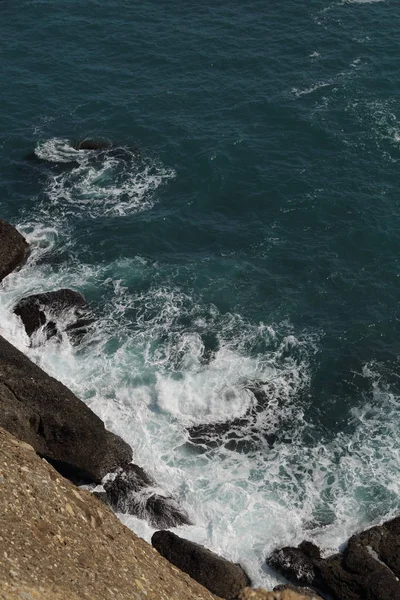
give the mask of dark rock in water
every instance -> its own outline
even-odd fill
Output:
[[[164,496],[154,492],[156,485],[155,481],[140,467],[131,463],[117,470],[114,479],[110,479],[103,484],[106,495],[106,501],[115,511],[133,515],[146,520],[153,526],[159,528],[167,528],[191,523],[188,516],[172,497]]]
[[[75,150],[104,150],[108,149],[112,147],[112,145],[109,141],[103,140],[87,139],[83,139],[74,145]]]
[[[266,562],[294,583],[307,584],[339,600],[385,600],[389,598],[393,600],[400,600],[400,585],[399,581],[400,567],[399,551],[400,547],[400,516],[379,526],[374,527],[351,537],[343,552],[324,559],[320,557],[318,548],[308,542],[304,542],[297,548],[288,547],[274,552]]]
[[[182,525],[191,525],[193,524],[186,513],[178,504],[174,498],[157,494],[153,494],[146,500],[144,517],[149,521],[152,526],[161,529],[168,529],[172,527],[176,527]]]
[[[241,566],[230,562],[200,545],[181,538],[169,531],[158,531],[153,534],[151,542],[158,552],[171,563],[208,589],[210,591],[221,598],[232,600],[236,598],[242,589],[251,585],[251,581]]]
[[[17,437],[33,446],[37,453],[48,460],[60,473],[74,481],[100,483],[106,474],[132,459],[132,452],[129,446],[119,437],[105,429],[104,424],[89,408],[61,383],[48,375],[8,342],[0,336],[0,425]]]
[[[134,464],[129,464],[118,469],[114,479],[111,479],[104,483],[104,488],[107,495],[107,501],[116,511],[124,513],[130,513],[131,496],[144,488],[155,485],[155,483],[142,468]]]
[[[300,587],[289,584],[282,584],[274,587],[273,590],[275,592],[282,592],[286,590],[295,592],[300,595],[310,598],[314,600],[321,600],[319,596],[317,596],[315,591],[310,588],[306,587]]]
[[[288,580],[300,585],[316,585],[318,578],[317,572],[314,563],[314,558],[318,550],[317,546],[315,551],[308,552],[308,546],[298,548],[286,547],[274,551],[267,561],[268,565],[286,577]],[[302,544],[309,544],[307,541]]]
[[[21,234],[12,226],[4,220],[0,219],[0,282],[15,269],[25,263],[29,253],[29,245]]]
[[[66,325],[65,330],[77,339],[84,334],[87,328],[93,321],[89,316],[88,306],[84,297],[78,292],[68,289],[63,289],[55,291],[34,295],[21,299],[13,310],[21,319],[25,327],[26,332],[30,336],[43,325],[47,339],[60,334],[59,324],[58,323],[61,317],[67,313],[72,322]]]

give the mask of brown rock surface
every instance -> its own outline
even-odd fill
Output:
[[[165,560],[148,544],[124,526],[110,510],[89,493],[79,489],[61,476],[44,460],[37,456],[31,447],[0,428],[0,600],[132,600],[216,600],[215,596]]]
[[[29,252],[29,245],[21,234],[11,225],[2,219],[0,219],[0,282],[16,268],[25,262]]]

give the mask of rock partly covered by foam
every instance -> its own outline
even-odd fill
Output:
[[[296,589],[293,585],[291,589],[290,586],[282,586],[282,589],[278,590],[275,588],[273,592],[268,592],[260,588],[252,589],[254,588],[246,588],[242,590],[236,600],[322,600],[320,597],[313,593],[304,592],[301,588]]]
[[[132,459],[131,449],[121,438],[106,430],[102,421],[89,408],[61,383],[48,375],[8,342],[0,336],[0,425],[22,440],[31,444],[38,453],[56,466],[59,471],[72,479],[99,483],[106,474]]]
[[[105,496],[100,497],[117,512],[130,514],[146,520],[154,527],[164,529],[186,524],[191,524],[188,516],[185,512],[172,497],[159,494],[155,491],[156,483],[142,468],[131,464],[118,469],[114,477],[104,483]]]
[[[270,592],[260,588],[256,589],[246,588],[241,592],[236,600],[321,600],[320,597],[313,593],[305,592],[300,588],[297,589],[283,586],[279,591],[276,587],[274,591]]]
[[[108,508],[87,492],[77,488],[57,473],[50,464],[40,459],[29,445],[18,440],[0,427],[0,599],[8,600],[217,600],[210,592],[166,561],[147,543],[124,526]]]
[[[4,220],[0,219],[0,282],[15,269],[26,261],[29,251],[29,245],[21,234],[12,226]]]
[[[152,538],[152,544],[163,557],[186,573],[213,593],[222,598],[231,600],[235,599],[243,588],[251,585],[250,579],[240,565],[232,563],[202,546],[179,537],[169,531],[156,531]]]
[[[325,559],[321,557],[317,547],[309,542],[303,542],[298,548],[288,547],[277,550],[267,560],[268,564],[295,583],[309,585],[339,600],[400,600],[400,516],[379,526],[374,527],[351,537],[343,553],[336,554]]]
[[[55,291],[32,295],[22,299],[18,303],[13,310],[21,319],[28,335],[31,336],[42,327],[47,339],[59,334],[64,329],[74,338],[85,332],[87,327],[93,321],[86,301],[82,294],[70,289],[61,289]]]

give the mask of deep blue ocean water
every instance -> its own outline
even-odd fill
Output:
[[[26,234],[34,249],[28,266],[4,280],[0,300],[0,332],[75,391],[118,433],[133,445],[136,461],[147,468],[186,507],[196,524],[177,531],[245,564],[256,584],[272,585],[277,577],[264,566],[265,556],[275,547],[312,539],[328,552],[336,549],[358,528],[399,513],[400,340],[399,297],[400,216],[399,199],[400,123],[400,6],[397,0],[230,1],[198,2],[103,0],[28,0],[0,5],[0,214]],[[30,347],[20,322],[11,314],[14,303],[27,294],[64,286],[80,290],[92,303],[98,315],[97,328],[77,349],[67,339]],[[188,437],[190,426],[228,421],[252,413],[232,429],[196,443]],[[74,143],[85,138],[110,140],[117,150],[100,153],[73,150]],[[147,540],[153,531],[145,522],[125,517],[125,522]]]

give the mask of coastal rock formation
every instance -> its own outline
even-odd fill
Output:
[[[172,497],[164,496],[153,491],[157,484],[142,468],[132,463],[117,470],[115,477],[110,479],[104,483],[105,496],[101,498],[117,512],[132,514],[147,521],[154,527],[164,529],[186,524],[191,524],[188,516]]]
[[[290,591],[308,599],[321,600],[320,596],[317,596],[315,591],[310,588],[306,587],[301,587],[295,586],[291,584],[281,584],[273,588],[273,592],[281,592],[281,593]]]
[[[289,587],[282,586],[283,589],[277,590],[275,587],[274,591],[270,592],[260,588],[256,589],[246,588],[239,594],[237,600],[321,600],[320,597],[312,593],[304,593],[301,588],[295,589],[294,586],[291,590]]]
[[[229,600],[235,599],[242,589],[251,585],[249,578],[240,565],[232,563],[202,546],[179,537],[169,531],[156,531],[152,537],[152,544],[160,554],[173,564],[216,595]]]
[[[166,561],[148,544],[123,525],[111,510],[87,492],[77,488],[57,473],[52,466],[38,456],[29,445],[18,440],[0,427],[0,599],[5,600],[217,600],[210,592]]]
[[[309,542],[304,542],[297,548],[287,547],[275,551],[267,561],[269,565],[277,570],[294,583],[306,584],[330,595],[337,600],[400,600],[400,553],[400,516],[379,526],[374,527],[351,537],[343,552],[324,559],[320,555],[319,549]]]
[[[15,269],[26,261],[29,251],[29,245],[21,234],[17,230],[4,220],[0,219],[0,282]]]
[[[65,330],[75,339],[80,335],[84,334],[87,327],[93,320],[90,316],[86,300],[81,294],[70,289],[61,289],[55,291],[32,295],[20,300],[14,309],[14,311],[21,319],[25,327],[27,334],[31,336],[42,327],[45,333],[47,339],[60,334],[60,322],[63,318],[66,322],[64,326]]]
[[[130,461],[132,457],[131,449],[121,438],[106,430],[102,421],[89,408],[61,383],[48,375],[8,342],[0,336],[0,425],[24,441],[32,445],[36,451],[54,465],[63,474],[73,480],[99,483],[107,473]]]

